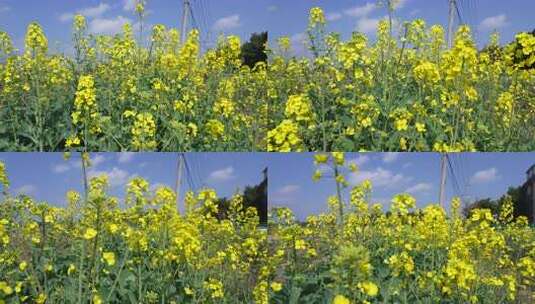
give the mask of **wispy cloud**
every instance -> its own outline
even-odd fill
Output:
[[[382,161],[385,163],[392,163],[396,161],[399,158],[400,154],[396,152],[387,152],[383,154]]]
[[[126,171],[121,169],[114,167],[110,170],[102,170],[90,169],[88,172],[88,177],[90,178],[97,177],[103,175],[107,176],[110,187],[114,188],[124,186],[132,176]]]
[[[361,183],[366,180],[370,180],[375,187],[381,187],[395,189],[393,188],[398,188],[412,181],[412,177],[406,176],[400,173],[395,173],[389,170],[379,167],[373,170],[364,170],[356,173],[350,174],[348,180],[351,184],[356,185]]]
[[[370,157],[367,155],[363,154],[359,154],[356,158],[350,159],[347,160],[348,164],[355,164],[360,167],[363,166],[370,161]]]
[[[376,18],[372,18],[365,17],[361,18],[357,21],[356,30],[365,34],[369,35],[373,35],[376,31],[380,21],[380,19]]]
[[[306,33],[301,32],[293,35],[290,37],[290,41],[293,49],[297,55],[304,55],[308,52],[307,51],[306,45],[308,37]]]
[[[406,189],[405,192],[408,193],[412,194],[425,193],[429,191],[433,188],[432,184],[428,183],[419,183],[417,184],[412,186]]]
[[[90,161],[91,165],[91,166],[96,167],[108,160],[107,159],[104,155],[100,154],[98,154],[93,157],[92,157]]]
[[[293,185],[293,184],[291,185],[287,185],[277,190],[276,194],[283,195],[289,195],[295,193],[301,189],[302,188],[298,185]]]
[[[68,163],[59,163],[61,164],[57,164],[52,167],[52,171],[55,173],[64,173],[70,170],[71,169],[71,165]]]
[[[75,14],[80,14],[88,18],[96,18],[100,17],[112,8],[111,7],[110,5],[105,3],[100,3],[100,4],[96,6],[83,8],[79,10],[74,13],[65,13],[60,15],[60,21],[65,22],[72,20]]]
[[[117,16],[112,18],[95,18],[89,22],[89,31],[96,34],[108,34],[112,35],[121,32],[124,25],[132,22],[129,18],[121,16]]]
[[[137,3],[137,0],[123,0],[123,10],[128,11],[134,11],[136,7]]]
[[[335,12],[331,12],[333,13],[328,13],[326,16],[326,20],[329,21],[336,21],[342,19],[343,15],[341,13]]]
[[[369,2],[361,6],[355,6],[348,9],[344,10],[344,14],[351,17],[360,18],[367,16],[372,12],[378,8],[376,4]]]
[[[235,171],[233,167],[230,166],[225,168],[214,171],[210,173],[207,179],[208,182],[213,183],[219,183],[228,181],[233,179],[236,178],[235,173],[234,175]]]
[[[78,159],[73,159],[64,162],[58,163],[52,166],[52,171],[55,173],[60,174],[65,173],[71,170],[79,170],[81,167],[81,161],[78,157]],[[98,154],[93,156],[90,160],[91,168],[95,169],[95,168],[99,166],[107,160],[105,156],[101,154]]]
[[[122,164],[131,162],[134,158],[136,154],[133,152],[122,152],[118,154],[118,163],[120,163]]]
[[[15,190],[14,190],[17,195],[23,194],[28,195],[35,195],[35,194],[37,191],[37,187],[33,185],[29,184],[16,188]]]
[[[498,174],[498,170],[495,168],[489,168],[489,169],[478,171],[470,178],[470,184],[484,184],[492,182],[497,180],[501,177]]]
[[[404,8],[409,1],[410,0],[394,0],[393,5],[394,3],[394,8],[396,9],[400,9]]]
[[[483,31],[488,31],[497,30],[505,27],[509,25],[509,23],[505,14],[500,14],[500,15],[488,17],[483,20],[480,24],[479,29]]]
[[[238,14],[234,14],[234,15],[229,16],[218,19],[214,24],[212,28],[215,31],[225,31],[237,28],[241,26],[240,20],[240,16]]]
[[[12,9],[8,6],[6,5],[4,6],[0,6],[0,13],[3,13],[8,12]]]

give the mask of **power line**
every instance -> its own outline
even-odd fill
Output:
[[[453,45],[454,25],[454,12],[456,5],[456,0],[448,0],[449,2],[449,11],[448,16],[449,14],[448,21],[448,45],[450,49]]]
[[[187,24],[188,18],[188,14],[190,10],[190,1],[188,0],[182,0],[183,4],[182,18],[181,25],[180,33],[181,35],[181,44],[184,44],[186,39]]]
[[[461,24],[464,24],[463,19],[460,12],[459,6],[455,0],[454,3],[454,4],[457,15],[459,22],[457,23]]]
[[[444,208],[445,194],[445,188],[447,175],[446,168],[446,161],[447,155],[448,154],[445,153],[441,154],[441,179],[440,184],[439,199],[439,203],[442,208]]]
[[[177,210],[178,210],[180,202],[180,189],[182,182],[183,162],[183,158],[182,160],[181,154],[178,154],[177,159],[177,177],[175,187],[176,198],[176,202]]]
[[[191,172],[189,165],[184,153],[180,154],[182,155],[184,162],[186,170],[186,179],[188,183],[190,190],[192,190],[192,191],[196,189],[195,185],[192,179]]]
[[[452,163],[451,157],[450,157],[447,155],[446,157],[449,167],[451,175],[451,180],[452,178],[453,183],[451,183],[454,191],[457,195],[458,197],[462,196],[462,195],[459,184],[458,179],[453,166]]]

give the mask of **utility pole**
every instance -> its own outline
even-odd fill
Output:
[[[180,32],[181,34],[181,44],[184,44],[186,39],[187,25],[188,17],[188,13],[190,9],[190,0],[183,0],[183,10],[181,26]]]
[[[454,13],[456,9],[457,3],[456,5],[456,0],[449,0],[449,8],[448,27],[448,45],[450,49],[453,45],[454,27]]]
[[[178,155],[177,162],[177,177],[175,186],[176,200],[176,204],[177,210],[179,210],[180,198],[180,188],[184,163],[183,159],[184,157],[183,153],[179,153]]]
[[[84,158],[84,153],[88,153],[86,152],[82,152],[80,153],[82,169],[82,174],[84,189],[84,199],[85,203],[87,203],[88,197],[88,182],[87,173],[86,162]],[[89,155],[86,156],[89,158]]]
[[[344,223],[344,205],[342,199],[341,189],[340,184],[336,178],[337,178],[340,173],[339,170],[338,166],[335,162],[334,167],[334,174],[336,186],[337,197],[338,201],[339,215],[338,223],[339,227],[342,227]]]
[[[446,167],[447,157],[448,157],[446,153],[442,153],[441,156],[441,181],[440,185],[439,202],[441,207],[445,209],[445,202],[444,204],[445,199],[445,195],[446,175]]]

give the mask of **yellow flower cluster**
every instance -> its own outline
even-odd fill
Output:
[[[288,152],[293,151],[300,151],[302,143],[298,133],[298,126],[291,120],[283,120],[275,129],[268,132],[268,151]]]
[[[311,114],[312,116],[311,106],[310,102],[306,96],[302,95],[293,95],[288,98],[286,105],[285,112],[286,117],[290,119],[294,119],[298,122],[307,122],[312,120]]]
[[[423,85],[429,84],[432,85],[438,83],[440,80],[440,74],[437,65],[431,62],[425,61],[418,65],[414,69],[414,75],[417,80]]]
[[[212,278],[205,282],[204,281],[204,285],[203,285],[205,289],[209,290],[211,298],[213,299],[222,298],[224,297],[223,284],[219,280],[213,279]]]
[[[495,104],[494,109],[497,113],[497,117],[501,117],[504,127],[509,128],[512,120],[514,101],[514,97],[510,92],[505,92],[500,95]]]
[[[384,212],[381,204],[370,204],[371,183],[366,181],[350,190],[351,197],[348,202],[344,197],[345,192],[329,199],[329,207],[326,212],[309,216],[303,221],[298,221],[289,208],[273,208],[270,213],[270,235],[269,246],[273,253],[266,262],[270,268],[270,279],[275,283],[270,292],[270,298],[277,302],[284,303],[292,301],[305,302],[312,298],[323,303],[409,303],[423,302],[478,303],[494,302],[505,303],[532,302],[533,296],[530,291],[535,287],[535,232],[524,217],[514,218],[511,201],[506,201],[496,216],[489,209],[476,209],[465,217],[459,213],[460,199],[453,199],[451,210],[447,211],[437,205],[429,205],[422,209],[416,208],[416,200],[408,194],[397,194]],[[333,178],[329,169],[340,155],[326,154],[315,154],[314,161],[329,178]],[[353,174],[348,161],[336,168],[338,174]],[[292,294],[291,290],[296,288],[303,291],[299,294]]]
[[[100,119],[96,101],[96,91],[93,77],[91,75],[81,76],[80,78],[74,102],[74,110],[71,115],[73,124],[84,130],[83,133],[88,132],[92,134],[97,134],[101,132]],[[87,136],[85,133],[83,136]]]
[[[234,112],[234,105],[232,101],[226,98],[223,98],[219,100],[214,104],[214,112],[215,112],[221,115],[226,118],[230,118],[231,114],[232,116]]]
[[[114,36],[101,35],[93,36],[88,33],[86,20],[81,14],[73,17],[73,57],[47,53],[47,40],[40,26],[35,23],[30,24],[26,37],[26,53],[22,56],[14,52],[8,33],[0,32],[0,99],[10,106],[0,113],[0,121],[5,122],[10,120],[25,121],[21,127],[0,135],[10,144],[10,150],[152,150],[157,148],[163,150],[266,150],[267,108],[264,98],[267,66],[259,64],[254,70],[242,67],[241,40],[236,36],[224,38],[213,48],[200,53],[200,32],[192,29],[184,43],[180,43],[180,35],[176,29],[169,29],[162,25],[155,25],[149,38],[150,48],[136,42],[136,29],[125,23],[122,33]],[[144,24],[146,1],[136,1],[139,24]],[[151,138],[135,139],[133,132],[152,133],[152,121],[157,125],[156,134],[140,134]],[[133,121],[126,120],[128,112],[135,113]],[[125,123],[135,124],[139,126],[124,128]],[[78,97],[73,107],[72,103],[74,93]],[[71,136],[65,139],[65,127]],[[72,109],[72,113],[65,113],[66,109]],[[36,140],[23,140],[29,136]],[[208,129],[200,129],[208,123]],[[201,131],[204,136],[195,136]],[[229,140],[221,141],[222,136]],[[31,106],[25,101],[31,100]]]
[[[9,182],[6,171],[5,164],[1,162],[0,163],[0,184],[4,187],[3,191],[4,190],[7,190],[4,188],[6,188],[9,187]]]
[[[207,122],[205,126],[207,133],[211,136],[216,139],[221,138],[223,138],[225,133],[225,127],[223,123],[217,120],[213,119],[212,119]]]
[[[10,150],[137,150],[142,149],[177,150],[224,150],[349,151],[372,150],[415,151],[534,150],[535,97],[530,89],[534,86],[535,36],[529,33],[519,33],[511,43],[501,47],[495,34],[488,46],[479,51],[468,26],[459,27],[451,48],[446,47],[444,28],[438,25],[429,26],[421,19],[403,23],[404,31],[395,31],[388,19],[379,20],[375,41],[356,31],[345,41],[337,33],[328,33],[327,18],[320,7],[310,9],[305,41],[311,56],[294,57],[289,37],[278,38],[280,49],[267,52],[269,64],[261,62],[252,68],[243,65],[242,42],[238,36],[221,37],[213,48],[201,52],[199,31],[193,29],[182,44],[179,31],[158,24],[151,27],[150,48],[136,42],[136,29],[128,23],[117,36],[89,35],[85,18],[79,14],[73,18],[74,57],[48,54],[48,43],[41,27],[36,23],[29,24],[26,36],[24,56],[17,54],[7,33],[0,32],[0,98],[5,106],[0,113],[0,122],[20,121],[19,128],[0,128]],[[132,129],[124,128],[124,115],[128,111],[150,114],[157,127],[146,147],[132,139]],[[140,24],[144,24],[147,1],[135,1]],[[93,106],[87,114],[77,107],[82,101]],[[72,108],[72,94],[81,96]],[[289,140],[284,139],[290,131],[295,135]],[[65,138],[66,125],[72,137]],[[66,109],[74,109],[70,116],[65,113]]]
[[[321,8],[312,8],[306,42],[312,56],[303,58],[289,58],[286,51],[275,53],[268,68],[272,75],[273,89],[268,92],[273,101],[269,119],[269,127],[272,132],[285,120],[289,119],[288,96],[307,96],[306,117],[316,118],[298,126],[298,134],[303,143],[299,148],[309,151],[341,150],[348,151],[370,150],[375,151],[458,151],[533,150],[532,140],[535,124],[534,95],[525,89],[534,85],[533,69],[528,64],[534,59],[532,43],[534,36],[528,33],[519,34],[515,42],[503,47],[492,41],[487,48],[479,52],[468,26],[459,27],[451,48],[446,47],[444,29],[438,25],[428,27],[424,21],[419,19],[403,24],[404,31],[394,31],[388,19],[379,20],[375,43],[369,43],[364,33],[354,33],[346,42],[336,33],[327,32]],[[499,98],[505,93],[511,94],[507,99]],[[291,112],[296,113],[300,107],[294,106]],[[531,109],[517,112],[513,109]],[[505,128],[497,128],[505,122]],[[501,112],[510,113],[504,117]]]
[[[315,7],[310,10],[310,15],[309,22],[310,24],[314,24],[318,23],[321,24],[325,24],[326,21],[324,13],[322,9],[318,7]]]
[[[245,303],[254,298],[259,303],[267,303],[269,284],[267,279],[269,272],[265,267],[267,255],[267,232],[260,227],[256,208],[246,207],[240,194],[232,198],[224,218],[215,217],[212,208],[218,206],[219,200],[214,190],[205,188],[197,195],[189,191],[185,198],[196,202],[185,202],[188,207],[182,216],[179,212],[174,191],[167,187],[151,187],[147,181],[138,177],[129,181],[124,202],[108,194],[108,183],[105,175],[90,179],[87,199],[74,192],[67,193],[70,201],[66,209],[35,201],[29,195],[22,198],[0,195],[0,303],[54,303],[64,301],[66,294],[71,294],[74,300],[81,298],[94,303],[123,302],[177,303]],[[33,251],[33,259],[26,256],[25,250]],[[47,289],[40,289],[41,284],[46,284]]]
[[[156,132],[156,124],[153,117],[151,113],[139,113],[135,115],[135,119],[131,130],[132,138],[132,146],[134,150],[152,150],[156,149],[157,143],[155,140]]]
[[[25,54],[29,56],[33,56],[44,55],[48,50],[48,41],[40,25],[34,22],[29,25],[27,31],[25,39]]]

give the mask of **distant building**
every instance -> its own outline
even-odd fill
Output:
[[[535,218],[535,164],[529,168],[526,173],[526,182],[522,185],[521,198],[519,206],[516,206],[515,215],[517,216],[521,215],[527,217],[530,223],[533,223]]]

